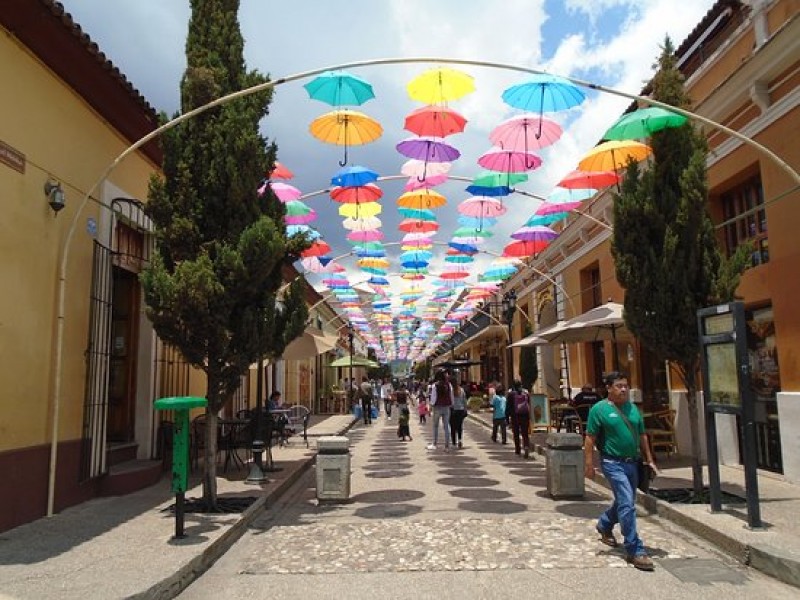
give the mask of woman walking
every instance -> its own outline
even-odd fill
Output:
[[[466,392],[460,384],[456,383],[453,387],[453,400],[452,409],[450,415],[450,430],[451,440],[453,447],[463,448],[463,423],[467,415],[467,401]]]

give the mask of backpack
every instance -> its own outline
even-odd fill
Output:
[[[514,406],[514,413],[521,415],[526,415],[530,414],[530,398],[527,392],[515,392],[513,396]]]

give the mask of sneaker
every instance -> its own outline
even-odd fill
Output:
[[[640,555],[632,556],[627,556],[626,560],[636,568],[643,571],[654,571],[654,564],[650,558],[645,554]]]
[[[600,542],[610,547],[617,547],[618,543],[612,531],[604,531],[597,527],[596,526],[596,530],[600,535]]]
[[[458,447],[459,449],[463,448],[463,445],[461,441],[458,442]]]
[[[451,445],[445,445],[444,450],[445,452],[449,452],[451,447],[449,446]]]
[[[429,444],[426,448],[428,450],[436,450],[437,446],[433,444]]]
[[[527,447],[524,451],[524,458],[527,459],[529,458],[529,450]]]

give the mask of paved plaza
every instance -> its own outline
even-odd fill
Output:
[[[581,500],[554,500],[547,494],[543,457],[526,460],[514,454],[513,446],[492,443],[487,428],[475,422],[466,422],[464,448],[445,452],[441,438],[438,450],[426,451],[431,429],[412,424],[413,442],[402,442],[396,438],[396,424],[381,417],[369,426],[358,425],[348,433],[352,444],[352,502],[319,505],[315,497],[313,472],[301,479],[288,494],[255,521],[250,531],[181,597],[210,598],[224,590],[248,597],[374,597],[374,586],[381,586],[380,597],[434,597],[483,598],[497,595],[491,590],[514,592],[515,586],[548,588],[554,598],[579,597],[577,583],[614,589],[615,598],[640,597],[644,589],[653,598],[680,597],[682,590],[703,598],[736,598],[759,592],[771,598],[796,598],[796,590],[767,578],[719,554],[686,531],[653,517],[640,518],[640,532],[656,565],[656,574],[640,573],[625,563],[623,550],[602,546],[594,529],[595,519],[609,500],[602,489],[592,487]]]

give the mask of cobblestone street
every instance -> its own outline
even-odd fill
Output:
[[[650,586],[666,579],[673,587],[681,582],[668,572],[671,566],[719,565],[705,592],[717,590],[720,598],[745,597],[745,583],[754,576],[777,589],[771,597],[782,598],[783,587],[715,554],[687,532],[649,517],[640,518],[640,533],[656,565],[656,575],[640,573],[625,563],[624,550],[602,546],[594,529],[595,520],[609,499],[588,489],[584,499],[555,501],[547,494],[543,457],[524,459],[515,454],[511,438],[507,446],[492,442],[485,426],[467,421],[463,449],[445,451],[440,438],[438,450],[425,450],[430,440],[430,423],[425,430],[412,426],[413,441],[403,442],[396,438],[396,425],[382,416],[369,426],[358,425],[350,433],[352,457],[352,501],[346,504],[317,506],[313,476],[306,477],[255,523],[252,533],[244,537],[221,561],[184,593],[187,598],[211,597],[213,590],[233,585],[242,590],[257,583],[255,576],[267,576],[271,586],[278,586],[284,598],[303,578],[297,575],[336,575],[334,587],[345,596],[354,597],[347,583],[355,575],[401,574],[408,576],[442,572],[513,573],[512,579],[549,572],[556,579],[610,577],[615,582],[646,577]],[[476,590],[454,593],[452,597],[486,597],[488,592]],[[389,597],[404,597],[400,590],[391,590]],[[333,598],[337,594],[316,580]]]

